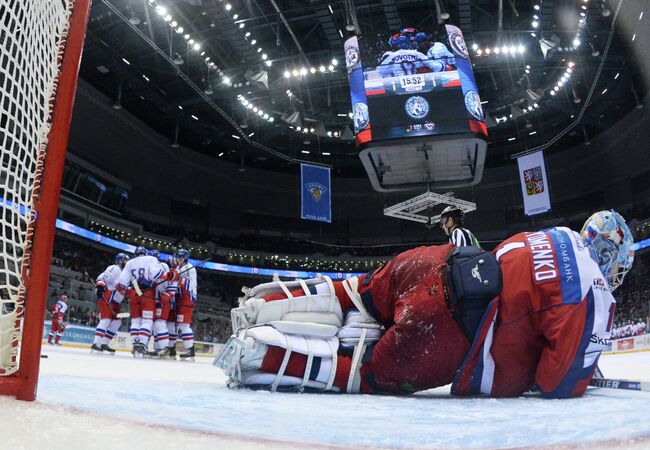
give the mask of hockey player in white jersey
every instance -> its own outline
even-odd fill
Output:
[[[455,58],[454,54],[449,51],[447,47],[443,43],[439,42],[434,42],[427,52],[427,58],[434,59],[443,62],[447,66],[451,66],[455,65]]]
[[[145,247],[137,247],[135,252],[136,257],[127,262],[118,280],[117,288],[120,293],[125,293],[130,302],[131,324],[131,333],[134,355],[144,356],[147,352],[146,345],[151,334],[152,330],[155,306],[155,294],[154,283],[170,280],[174,280],[178,275],[174,270],[165,270],[157,258],[147,255]]]
[[[91,352],[105,352],[113,355],[116,351],[108,345],[115,335],[121,324],[121,320],[116,317],[120,312],[120,305],[125,296],[116,289],[117,283],[123,269],[129,258],[125,253],[118,253],[115,257],[114,264],[110,265],[96,278],[96,292],[100,316],[100,320],[96,328],[95,333],[94,341],[91,347]]]
[[[439,72],[447,70],[444,62],[430,59],[424,54],[417,50],[417,43],[415,40],[415,30],[408,28],[394,35],[389,39],[389,43],[391,50],[384,53],[380,58],[377,72],[382,78],[386,78],[428,72]]]
[[[179,336],[182,340],[185,352],[178,356],[182,359],[193,359],[195,355],[193,336],[193,331],[191,327],[193,311],[196,305],[197,299],[197,276],[196,269],[189,262],[189,252],[184,249],[179,249],[175,254],[175,260],[177,265],[177,269],[180,279],[178,284],[179,288],[179,296],[176,314],[177,331]]]
[[[170,313],[172,299],[176,293],[178,282],[163,281],[155,284],[156,300],[154,318],[154,352],[151,356],[159,358],[165,358],[170,356],[171,350],[169,347],[169,340],[170,332],[168,326],[168,321]],[[160,259],[159,251],[155,250],[151,250],[150,255]],[[167,273],[170,270],[169,265],[161,261],[161,265]]]

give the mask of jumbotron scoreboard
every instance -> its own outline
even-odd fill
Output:
[[[412,189],[422,185],[430,187],[454,187],[475,184],[480,181],[485,154],[487,132],[480,100],[466,46],[460,29],[452,25],[445,25],[430,31],[405,28],[394,34],[353,37],[345,42],[346,65],[350,84],[354,129],[361,157],[375,189],[381,191]]]

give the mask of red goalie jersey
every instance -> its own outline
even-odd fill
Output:
[[[606,281],[580,235],[567,228],[560,227],[541,232],[518,234],[500,244],[494,251],[502,269],[503,287],[501,294],[490,304],[477,333],[469,353],[455,376],[452,392],[458,395],[487,394],[493,396],[517,396],[535,386],[546,396],[560,398],[583,395],[593,375],[601,352],[608,343],[615,306],[615,302]]]

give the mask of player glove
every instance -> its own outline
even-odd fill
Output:
[[[172,269],[167,272],[161,277],[161,280],[174,282],[180,280],[180,276],[179,272],[175,269]]]
[[[106,283],[102,281],[98,281],[96,284],[96,293],[97,299],[101,299],[106,288],[105,284]]]

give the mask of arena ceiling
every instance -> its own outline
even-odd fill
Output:
[[[115,109],[125,109],[168,138],[172,146],[180,145],[238,164],[281,171],[295,170],[294,161],[301,160],[331,164],[339,175],[364,176],[352,137],[348,83],[343,54],[343,43],[355,26],[366,34],[397,31],[404,26],[430,27],[438,21],[439,14],[449,13],[447,22],[461,27],[470,53],[489,129],[488,167],[507,163],[513,154],[546,143],[575,120],[592,88],[592,98],[579,124],[552,147],[556,151],[590,140],[635,107],[647,88],[641,78],[630,47],[631,31],[615,28],[609,40],[616,2],[597,0],[440,0],[440,12],[433,1],[391,0],[94,0],[88,29],[80,76],[113,100]]]

